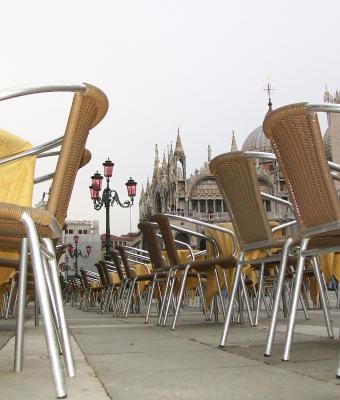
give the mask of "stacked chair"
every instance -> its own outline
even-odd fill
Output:
[[[57,263],[54,248],[55,241],[60,238],[78,169],[83,163],[82,158],[86,156],[85,145],[89,131],[102,120],[108,110],[108,102],[104,93],[94,86],[87,84],[75,85],[45,85],[25,87],[0,93],[0,101],[26,95],[47,92],[75,92],[64,136],[49,143],[2,160],[1,164],[13,161],[23,157],[30,157],[61,145],[57,164],[55,172],[40,179],[40,181],[53,177],[46,209],[37,209],[30,207],[25,207],[10,203],[0,203],[0,250],[20,250],[17,308],[17,324],[15,350],[15,371],[22,370],[23,350],[24,316],[26,293],[28,254],[32,263],[36,291],[42,315],[45,334],[57,398],[63,398],[67,396],[61,361],[59,355],[58,336],[61,344],[68,376],[75,376],[75,371],[68,332],[63,309],[63,301],[57,271]]]

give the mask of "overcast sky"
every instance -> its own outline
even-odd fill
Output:
[[[275,89],[273,96],[273,107],[297,101],[322,102],[326,82],[331,93],[340,87],[340,62],[339,39],[340,1],[289,0],[283,1],[248,0],[244,1],[152,0],[97,0],[19,1],[2,1],[0,30],[1,38],[1,88],[22,84],[53,81],[70,82],[90,82],[101,88],[109,97],[110,107],[107,116],[91,133],[87,144],[93,155],[92,161],[79,172],[69,211],[69,219],[100,219],[101,232],[105,231],[103,211],[94,211],[89,195],[90,176],[108,156],[115,162],[113,184],[125,201],[126,195],[125,181],[131,176],[138,182],[138,192],[152,173],[155,143],[159,143],[160,155],[169,143],[176,140],[177,127],[180,127],[182,142],[187,158],[187,169],[189,174],[201,166],[206,159],[208,143],[212,148],[212,157],[229,150],[233,128],[239,148],[251,131],[261,124],[267,108],[267,101],[263,88],[269,76]],[[70,95],[54,94],[8,101],[1,104],[1,127],[29,140],[35,145],[62,134]],[[111,209],[111,232],[115,234],[126,233],[129,229],[129,212],[116,206]],[[132,229],[136,229],[138,217],[138,198],[132,213]],[[39,200],[46,187],[40,185],[36,188],[35,201]],[[41,160],[37,166],[38,173],[46,170]]]

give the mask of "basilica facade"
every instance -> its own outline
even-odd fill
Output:
[[[208,158],[201,167],[187,177],[186,170],[186,157],[179,132],[176,141],[175,151],[171,146],[167,156],[164,153],[162,162],[159,161],[158,146],[155,147],[155,156],[153,173],[151,182],[147,180],[146,189],[142,188],[139,206],[140,220],[148,219],[153,213],[166,213],[185,216],[204,221],[214,223],[228,221],[229,217],[215,178],[209,171],[209,164],[211,160],[211,151],[208,145]],[[287,194],[283,179],[277,167],[275,162],[267,161],[256,163],[258,179],[261,191],[286,199]],[[255,151],[272,152],[269,141],[265,137],[261,126],[250,133],[242,147],[242,151]],[[264,200],[264,205],[270,218],[287,219],[287,211],[268,200]],[[238,151],[234,133],[233,133],[230,151]]]
[[[186,161],[186,156],[179,131],[178,130],[175,149],[171,148],[164,154],[161,162],[159,158],[158,145],[155,146],[155,155],[152,179],[147,181],[146,187],[142,189],[139,206],[140,220],[148,219],[153,213],[165,213],[185,216],[204,221],[214,223],[228,221],[229,217],[215,178],[209,171],[209,164],[211,160],[211,150],[209,145],[207,159],[202,166],[189,175],[187,174]],[[256,160],[256,166],[259,186],[261,191],[288,201],[288,192],[282,174],[275,161],[262,161]],[[325,150],[329,160],[340,163],[340,114],[327,114],[328,125],[324,137]],[[265,136],[261,125],[250,133],[241,147],[241,151],[272,152],[270,141]],[[269,200],[263,200],[269,219],[280,221],[295,218],[286,207]],[[333,103],[340,103],[340,91],[332,95],[326,90],[323,101]],[[231,146],[225,151],[238,151],[238,146],[233,131]],[[269,105],[269,112],[272,105],[270,100]]]

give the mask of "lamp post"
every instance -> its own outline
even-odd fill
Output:
[[[104,205],[106,212],[106,224],[105,247],[105,259],[110,260],[110,244],[111,240],[110,229],[110,206],[112,206],[116,203],[123,208],[130,208],[133,204],[136,193],[136,188],[137,184],[131,177],[126,183],[127,190],[130,200],[127,200],[122,203],[119,198],[118,194],[115,190],[110,188],[110,179],[112,176],[112,172],[114,164],[108,157],[108,160],[103,163],[104,171],[104,175],[106,179],[106,186],[103,191],[101,198],[100,196],[100,192],[102,188],[102,184],[103,176],[98,171],[91,177],[92,181],[92,185],[90,187],[90,194],[93,201],[95,211],[96,210],[100,210]]]
[[[73,260],[74,257],[75,259],[75,276],[78,276],[78,257],[81,256],[82,256],[81,250],[78,250],[79,237],[80,236],[76,235],[72,238],[74,239],[75,247],[75,249],[71,243],[68,244],[67,247],[69,254]]]
[[[65,267],[66,275],[66,279],[68,279],[68,275],[69,265],[68,266],[69,257],[67,256],[65,256]]]

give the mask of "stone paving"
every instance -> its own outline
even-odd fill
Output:
[[[169,327],[156,327],[154,316],[148,325],[144,324],[143,316],[131,315],[126,319],[116,319],[110,314],[98,314],[96,310],[86,312],[66,306],[77,367],[77,378],[67,379],[68,399],[112,399],[116,400],[135,399],[248,399],[340,399],[340,382],[334,377],[338,353],[339,339],[328,340],[321,311],[310,311],[311,320],[307,321],[299,314],[291,361],[284,363],[280,360],[285,327],[283,319],[279,321],[279,331],[276,336],[276,344],[271,358],[264,358],[263,353],[268,321],[261,318],[259,328],[249,328],[246,320],[244,325],[233,325],[227,347],[221,351],[218,346],[223,323],[205,322],[201,313],[184,311],[180,316],[176,331],[171,332]],[[11,372],[13,361],[13,322],[0,320],[0,379],[0,399],[54,399],[54,392],[41,328],[34,328],[32,319],[26,323],[25,370],[18,375]],[[340,311],[332,309],[332,314],[337,336],[340,319]]]

